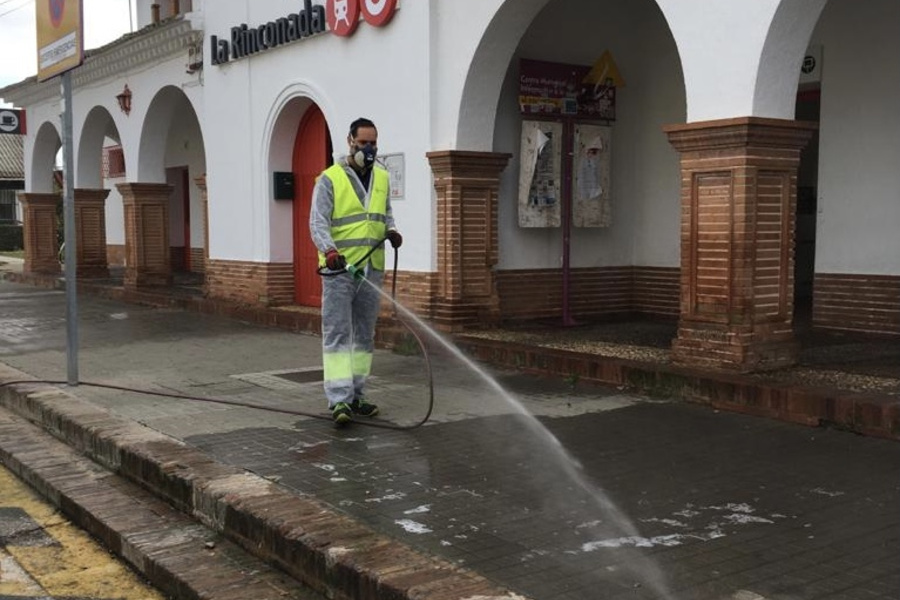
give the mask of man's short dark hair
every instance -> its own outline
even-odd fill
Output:
[[[368,127],[377,129],[373,121],[369,119],[365,118],[359,118],[351,123],[349,131],[351,138],[355,139],[357,136],[358,129],[362,127],[367,129]]]

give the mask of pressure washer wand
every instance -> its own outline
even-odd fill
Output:
[[[354,280],[361,280],[365,278],[364,268],[351,264],[346,267],[344,270],[352,276]]]

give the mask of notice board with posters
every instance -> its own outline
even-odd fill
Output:
[[[608,227],[611,223],[610,170],[612,143],[610,122],[615,120],[616,87],[622,80],[610,54],[606,51],[593,66],[573,65],[524,59],[520,61],[519,88],[520,113],[528,118],[522,122],[518,211],[520,227],[559,227],[565,215],[571,217],[570,224],[576,227]]]

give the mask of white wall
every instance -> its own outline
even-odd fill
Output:
[[[592,65],[606,49],[610,51],[627,85],[617,91],[617,119],[612,125],[612,225],[607,228],[572,228],[570,264],[575,267],[626,265],[679,266],[680,229],[680,175],[677,155],[662,131],[662,125],[685,122],[684,91],[678,55],[662,15],[653,0],[632,1],[626,4],[585,6],[557,0],[548,4],[526,33],[504,81],[497,120],[495,150],[515,155],[502,177],[499,214],[500,269],[559,268],[562,260],[562,228],[519,228],[517,221],[518,159],[521,121],[517,100],[518,57],[576,64]]]
[[[274,182],[271,174],[277,172],[293,172],[293,152],[299,125],[305,113],[314,104],[308,97],[320,93],[305,86],[293,85],[281,92],[270,110],[271,124],[267,123],[266,128],[270,133],[269,142],[264,141],[263,146],[268,148],[268,162],[264,172],[269,173],[268,190],[263,197],[268,199],[270,210],[269,224],[270,258],[271,262],[292,262],[294,251],[293,202],[285,200],[274,201]]]
[[[124,208],[122,196],[115,185],[127,182],[127,177],[105,179],[104,184],[110,191],[105,203],[106,239],[108,245],[119,245],[124,246],[125,242],[124,215]]]
[[[429,149],[428,30],[428,4],[420,2],[406,2],[384,29],[361,23],[352,38],[340,38],[327,32],[220,66],[205,67],[205,97],[207,156],[210,167],[208,179],[212,258],[261,261],[290,260],[290,230],[283,225],[284,204],[275,203],[271,195],[271,165],[279,162],[270,156],[273,134],[280,110],[293,98],[305,94],[320,106],[327,120],[336,154],[345,153],[347,128],[352,120],[363,115],[373,119],[379,128],[379,152],[406,154],[406,200],[394,204],[394,213],[405,240],[402,254],[403,270],[433,270],[432,176],[425,154]],[[291,1],[228,3],[205,15],[207,46],[209,35],[230,37],[230,27],[244,23],[253,27],[297,11],[303,4]]]
[[[696,0],[651,0],[662,10],[685,67],[686,121],[692,122],[744,116],[755,116],[791,119],[798,67],[810,32],[825,0],[755,0],[751,2]],[[435,115],[434,142],[461,149],[488,150],[493,129],[492,104],[497,101],[495,86],[514,51],[519,37],[543,7],[553,5],[549,0],[486,0],[478,2],[446,2],[431,0],[435,11],[432,20],[435,67],[432,71],[433,104]],[[578,14],[600,13],[600,22],[631,3],[569,0],[563,8]],[[580,41],[560,35],[547,42],[548,49]]]
[[[678,158],[660,129],[667,124],[756,114],[785,117],[782,99],[760,95],[760,64],[792,46],[772,35],[789,30],[800,0],[757,0],[739,3],[702,0],[635,0],[625,3],[578,0],[480,0],[476,2],[405,0],[390,25],[377,29],[362,22],[352,38],[342,38],[326,33],[220,66],[210,65],[209,35],[229,38],[232,25],[259,25],[302,8],[297,0],[233,1],[219,3],[191,17],[204,26],[205,69],[201,75],[185,75],[186,54],[76,90],[74,100],[76,145],[85,114],[97,104],[107,108],[123,141],[129,182],[142,180],[138,148],[151,100],[162,86],[174,83],[195,107],[200,129],[188,135],[202,144],[208,176],[211,258],[283,263],[293,259],[288,205],[271,200],[272,167],[290,162],[286,143],[296,132],[275,131],[284,108],[300,97],[310,97],[325,112],[336,153],[344,151],[347,124],[356,117],[369,116],[380,126],[380,152],[406,155],[406,199],[393,206],[405,243],[401,257],[403,270],[435,270],[434,195],[426,151],[454,149],[518,153],[519,122],[514,73],[518,56],[588,65],[609,48],[627,81],[618,98],[618,120],[613,126],[613,225],[608,229],[575,230],[572,242],[574,266],[634,265],[677,266],[679,239]],[[900,7],[894,0],[830,0],[811,42],[824,45],[817,272],[900,273],[900,237],[893,232],[900,221],[898,127],[900,41],[896,35]],[[517,162],[515,158],[504,171],[500,202],[501,268],[546,268],[560,265],[560,230],[521,230],[514,221]],[[32,133],[46,120],[58,124],[59,101],[53,98],[28,108]],[[114,99],[126,81],[134,94],[131,116],[120,112]],[[477,132],[472,145],[460,144],[460,118]],[[26,173],[30,173],[34,135],[26,139]],[[199,153],[187,158],[194,177],[201,169]],[[496,70],[482,69],[482,60],[503,62]],[[478,77],[469,77],[470,62],[475,55]],[[773,28],[769,22],[774,14],[786,17]],[[463,95],[486,85],[494,91]],[[169,165],[179,150],[169,146]]]
[[[492,137],[497,99],[497,85],[502,78],[522,35],[549,0],[481,0],[477,2],[447,2],[443,0],[430,0],[433,12],[431,19],[433,53],[430,77],[434,115],[432,126],[435,148],[486,151],[491,150]]]
[[[862,2],[847,0],[829,0],[812,41],[823,46],[823,56],[816,264],[816,273],[900,274],[900,110],[900,5],[894,0],[869,0]]]
[[[754,0],[750,2],[695,0],[658,0],[676,40],[684,66],[687,95],[687,119],[692,122],[753,114],[753,88],[761,51],[771,18],[780,0]]]
[[[124,212],[121,196],[114,184],[128,182],[148,182],[146,174],[142,177],[139,167],[141,159],[139,149],[151,104],[160,88],[173,82],[186,95],[177,99],[185,105],[191,97],[196,107],[202,97],[203,87],[196,85],[197,78],[184,73],[185,57],[180,55],[156,65],[153,69],[140,70],[132,73],[120,73],[120,78],[73,89],[73,125],[75,156],[78,157],[85,126],[93,126],[85,121],[87,114],[97,106],[102,106],[108,111],[124,150],[127,177],[103,182],[111,190],[106,202],[106,227],[108,244],[124,244]],[[156,150],[164,167],[188,164],[191,168],[191,180],[205,171],[204,144],[200,127],[190,110],[179,110],[172,115],[172,121],[158,122],[151,116],[149,129],[164,127],[164,131],[172,130],[168,148],[164,145]],[[193,247],[202,247],[202,212],[200,208],[200,191],[191,183]],[[132,110],[127,116],[119,107],[116,98],[127,83],[132,93]],[[41,106],[40,114],[60,110],[57,103]]]
[[[24,150],[25,186],[26,192],[41,193],[53,193],[53,183],[52,170],[55,165],[55,157],[61,146],[60,102],[56,100],[35,107],[27,107],[28,113],[28,133],[25,139]]]

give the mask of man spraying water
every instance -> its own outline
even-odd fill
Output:
[[[372,248],[387,239],[395,249],[402,245],[402,237],[395,227],[390,204],[388,171],[375,164],[377,153],[377,128],[370,119],[360,118],[351,123],[347,139],[349,154],[319,175],[315,186],[310,216],[310,233],[319,255],[319,265],[333,271],[342,271],[351,267],[353,272],[322,278],[322,340],[325,395],[335,423],[341,426],[351,421],[354,414],[370,417],[378,413],[378,407],[366,399],[365,386],[372,364],[375,327],[380,306],[379,290],[384,279],[385,255],[383,247]],[[363,275],[371,286],[356,275]]]

